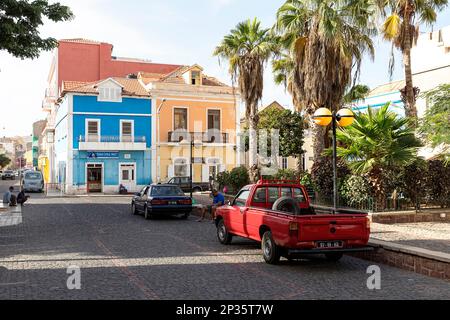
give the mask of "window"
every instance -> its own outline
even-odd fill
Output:
[[[287,169],[288,167],[288,159],[287,157],[283,157],[282,160],[282,169]]]
[[[183,130],[187,130],[187,109],[185,108],[175,108],[174,111],[174,130],[178,130],[182,129]]]
[[[99,88],[98,89],[99,93],[98,97],[98,101],[122,102],[121,92],[123,90],[120,88],[115,88],[101,87]]]
[[[194,85],[200,85],[200,71],[191,71],[191,84]]]
[[[144,196],[149,188],[150,187],[146,186],[141,190],[140,195],[141,197]]]
[[[187,174],[187,164],[175,164],[174,167],[174,175],[178,177],[182,176],[186,176]],[[179,181],[178,183],[180,183]]]
[[[182,190],[177,186],[153,186],[151,190],[151,196],[155,197],[156,196],[184,196],[184,194]]]
[[[256,191],[252,202],[255,203],[266,203],[266,190],[267,188],[263,187],[265,188],[258,188]]]
[[[133,121],[129,121],[121,120],[121,142],[133,142],[133,130],[134,128]]]
[[[208,110],[208,129],[215,129],[220,130],[220,110]]]
[[[98,120],[87,120],[87,129],[86,127],[87,137],[86,142],[99,142],[100,140],[100,121]]]
[[[268,190],[268,202],[270,203],[274,203],[279,197],[278,187],[269,187]]]
[[[241,207],[245,206],[247,200],[249,196],[250,192],[249,190],[242,190],[235,199],[234,201],[234,205]]]
[[[292,196],[291,188],[282,187],[281,190],[281,197],[285,196],[289,197],[293,197]]]
[[[294,198],[295,198],[297,202],[302,203],[300,202],[305,202],[305,197],[302,190],[299,188],[293,188],[293,190]]]

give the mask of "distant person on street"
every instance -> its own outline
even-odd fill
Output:
[[[217,208],[218,207],[222,206],[225,204],[225,200],[224,196],[215,189],[212,190],[213,200],[213,204],[206,207],[201,207],[202,214],[198,222],[202,222],[205,217],[207,209],[210,213],[212,222],[214,222],[215,216],[215,212]]]
[[[17,203],[21,205],[22,206],[24,206],[24,203],[28,200],[29,196],[24,194],[26,193],[24,192],[23,187],[17,196]]]
[[[9,206],[15,206],[16,204],[16,196],[13,194],[14,188],[13,186],[10,186],[7,192],[4,193],[3,198],[3,203],[5,204],[9,204]]]

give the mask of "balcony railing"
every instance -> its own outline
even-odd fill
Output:
[[[145,143],[146,141],[146,137],[144,136],[133,136],[135,137],[124,135],[126,136],[110,136],[89,135],[85,136],[79,136],[78,142],[91,142],[112,143],[128,142],[141,143]]]
[[[168,131],[168,142],[182,142],[183,140],[187,140],[202,141],[202,143],[228,143],[229,141],[228,137],[228,133],[221,133],[199,132],[178,132]]]

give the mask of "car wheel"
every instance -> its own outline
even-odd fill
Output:
[[[145,206],[144,211],[144,218],[147,220],[149,220],[153,218],[153,216],[149,211],[147,206]]]
[[[339,260],[343,257],[343,253],[326,253],[325,256],[328,261],[331,261],[335,262]]]
[[[263,255],[263,257],[266,263],[271,264],[276,264],[279,262],[281,254],[280,253],[280,249],[276,244],[273,239],[271,231],[266,231],[263,235],[261,244]]]
[[[230,244],[232,240],[232,236],[228,231],[226,227],[223,219],[220,219],[218,223],[217,224],[217,235],[218,239],[221,244]]]
[[[181,217],[182,219],[186,219],[190,216],[190,212],[188,212],[184,213]]]
[[[134,216],[135,215],[138,213],[134,202],[131,204],[131,212]]]

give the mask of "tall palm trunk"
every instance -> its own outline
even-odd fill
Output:
[[[405,76],[405,93],[406,97],[405,114],[408,118],[415,120],[412,123],[416,126],[417,112],[415,102],[416,98],[415,97],[413,83],[411,65],[411,49],[412,45],[411,36],[410,12],[409,5],[408,1],[406,4],[404,21],[403,25],[404,31],[404,44],[403,57]]]
[[[318,163],[318,161],[322,156],[322,154],[325,148],[325,141],[324,137],[326,130],[327,129],[323,127],[314,123],[311,118],[310,124],[312,140],[313,150],[313,159],[314,163]]]
[[[249,175],[250,179],[253,183],[257,181],[259,177],[258,163],[257,152],[257,129],[258,123],[257,106],[250,106],[249,125]]]

